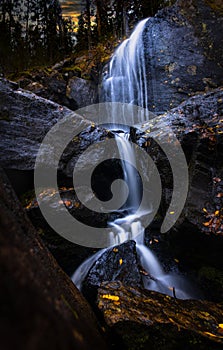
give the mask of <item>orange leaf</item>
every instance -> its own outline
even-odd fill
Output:
[[[208,222],[203,223],[204,226],[208,227],[210,225],[210,221]]]

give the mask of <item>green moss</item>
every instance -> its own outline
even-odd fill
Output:
[[[133,350],[142,350],[146,348],[150,345],[150,335],[148,331],[148,328],[143,325],[137,324],[136,323],[132,324],[131,322],[125,322],[124,324],[120,323],[119,322],[118,327],[116,330],[121,339],[122,344],[124,349]],[[117,329],[120,328],[122,329]]]
[[[10,80],[17,81],[22,78],[23,79],[28,79],[32,80],[37,74],[41,73],[46,76],[48,76],[54,71],[50,68],[45,66],[35,66],[37,67],[33,67],[24,71],[12,73],[7,76],[8,79]]]
[[[199,278],[201,279],[205,279],[209,281],[211,282],[209,283],[213,283],[219,285],[222,289],[223,287],[223,272],[215,268],[208,266],[206,267],[202,267],[199,271]]]
[[[62,72],[64,73],[69,72],[81,73],[81,68],[77,66],[70,66],[72,67],[67,67],[63,68]]]
[[[223,14],[223,4],[222,0],[206,0],[206,3],[214,10]]]
[[[46,67],[42,70],[47,74],[50,74],[54,72],[53,69]]]

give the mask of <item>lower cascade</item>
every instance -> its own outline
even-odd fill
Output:
[[[182,299],[194,298],[192,288],[185,278],[174,272],[166,273],[160,263],[154,252],[144,244],[144,228],[141,222],[141,217],[145,215],[145,211],[149,212],[152,208],[147,208],[139,214],[135,215],[136,211],[140,205],[141,199],[141,188],[137,173],[133,167],[129,165],[128,160],[131,160],[131,164],[135,164],[135,153],[129,138],[129,128],[124,127],[122,131],[120,116],[116,114],[114,108],[112,129],[115,135],[116,140],[120,156],[120,159],[125,159],[122,163],[123,174],[124,180],[129,190],[126,203],[119,211],[123,213],[123,217],[108,223],[111,228],[112,246],[117,245],[132,239],[136,242],[136,249],[140,264],[150,277],[143,277],[143,284],[146,289],[152,290]],[[145,19],[138,24],[129,39],[126,39],[116,50],[110,62],[108,72],[104,77],[102,88],[102,97],[105,102],[118,102],[136,105],[145,108],[146,113],[141,113],[138,123],[142,123],[149,119],[149,111],[146,110],[148,103],[146,72],[143,44],[143,35],[147,19]],[[102,249],[80,265],[72,276],[72,280],[77,287],[81,289],[82,283],[87,275],[88,271],[107,249]],[[129,120],[123,121],[124,125],[134,125],[134,116],[129,115]],[[120,195],[126,198],[125,187]]]

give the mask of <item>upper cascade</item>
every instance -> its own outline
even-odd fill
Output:
[[[147,80],[146,73],[145,56],[143,40],[143,33],[148,19],[140,21],[129,38],[124,41],[116,50],[109,64],[108,72],[104,77],[102,87],[102,97],[105,102],[117,102],[126,103],[139,106],[147,109],[148,105]],[[144,122],[147,118],[145,111],[141,113],[138,122]],[[114,113],[113,121],[118,123],[120,120],[120,116],[118,116]],[[129,125],[136,122],[133,120],[128,120]]]

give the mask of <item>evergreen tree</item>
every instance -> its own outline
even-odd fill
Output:
[[[5,72],[6,71],[25,69],[34,64],[50,64],[61,58],[72,51],[71,31],[66,28],[68,24],[70,29],[70,23],[63,20],[59,0],[0,0],[0,28],[1,32],[0,41],[0,64]]]

